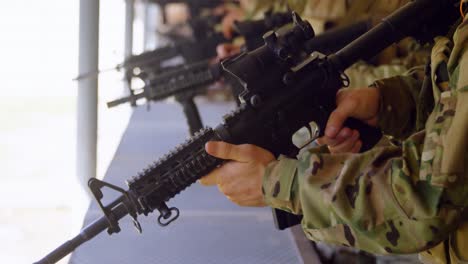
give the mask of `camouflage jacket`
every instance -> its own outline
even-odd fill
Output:
[[[341,25],[345,25],[362,20],[371,15],[374,17],[382,17],[390,13],[400,6],[409,1],[407,0],[272,0],[246,0],[241,1],[242,5],[247,12],[247,18],[262,16],[260,15],[267,10],[284,11],[289,8],[299,13],[303,17],[317,22],[320,21],[325,22],[330,21],[334,21]]]
[[[263,189],[266,203],[275,208],[303,215],[302,226],[307,237],[312,240],[353,247],[377,254],[406,254],[424,251],[420,259],[433,263],[445,263],[432,255],[440,256],[449,253],[453,261],[468,260],[468,227],[465,210],[468,203],[468,86],[468,53],[465,49],[468,45],[468,19],[464,20],[455,34],[453,44],[448,38],[438,37],[432,52],[432,92],[435,104],[431,111],[420,111],[428,106],[420,94],[420,84],[407,77],[396,77],[375,82],[375,87],[381,91],[380,127],[385,133],[402,139],[401,146],[381,146],[360,154],[327,154],[323,148],[309,150],[300,154],[297,159],[282,157],[268,165],[264,178]],[[441,80],[438,69],[446,65],[449,81]],[[422,130],[416,120],[426,120]]]
[[[267,10],[280,11],[284,11],[289,8],[308,18],[320,19],[325,20],[335,19],[344,15],[346,10],[346,0],[272,0],[251,0],[242,2],[244,8],[247,12],[248,18],[253,17],[258,17]],[[365,0],[363,1],[371,2],[371,0]]]

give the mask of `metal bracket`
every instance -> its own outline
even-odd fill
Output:
[[[88,186],[100,208],[103,213],[109,224],[108,231],[107,229],[108,234],[118,233],[121,230],[118,221],[112,212],[112,209],[119,204],[123,203],[132,219],[135,227],[140,234],[142,231],[141,226],[137,219],[137,215],[136,211],[132,205],[131,206],[130,198],[125,190],[119,187],[100,180],[93,178],[88,181]],[[103,205],[102,200],[104,196],[102,190],[105,187],[107,187],[122,194],[120,197],[106,206]]]

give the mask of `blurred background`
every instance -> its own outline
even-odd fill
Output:
[[[124,72],[115,69],[131,54],[139,54],[146,50],[167,44],[168,40],[155,32],[162,29],[162,10],[160,6],[145,0],[99,0],[99,46],[98,67],[101,72],[79,72],[80,14],[80,0],[47,0],[6,1],[0,9],[0,81],[0,256],[2,263],[32,263],[80,231],[91,200],[85,186],[87,178],[94,176],[102,180],[115,153],[132,113],[131,104],[125,104],[110,110],[105,103],[128,94]],[[77,79],[80,75],[84,81],[98,77],[96,175],[88,175],[86,169],[80,169],[80,164],[88,162],[77,156],[78,147],[88,135],[78,134],[78,103],[79,87]],[[168,23],[176,24],[187,19],[187,7],[182,4],[174,4],[166,7]],[[85,11],[82,18],[86,23],[88,18]],[[68,263],[67,257],[59,263]],[[81,1],[88,2],[88,6],[93,5],[93,1]]]
[[[5,1],[0,9],[0,73],[1,79],[0,92],[0,254],[2,263],[30,263],[57,245],[57,241],[64,241],[80,229],[89,200],[76,175],[77,109],[77,82],[73,80],[78,74],[79,0],[47,0],[39,1]],[[99,103],[98,132],[97,175],[102,177],[113,155],[130,116],[130,107],[123,106],[109,111],[105,105],[106,100],[123,94],[123,74],[116,71],[110,71],[100,75]],[[101,0],[99,53],[99,68],[112,68],[124,59],[125,1]],[[134,49],[137,53],[143,49],[143,30],[139,6],[137,2],[134,31]]]

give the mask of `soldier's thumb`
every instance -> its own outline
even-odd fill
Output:
[[[352,117],[357,106],[356,100],[344,100],[339,103],[337,107],[331,114],[328,120],[325,132],[325,135],[330,138],[335,138],[338,134],[347,118]]]

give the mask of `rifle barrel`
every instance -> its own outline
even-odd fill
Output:
[[[313,39],[308,41],[304,44],[304,48],[307,53],[311,53],[317,51],[326,54],[330,54],[339,50],[343,47],[343,43],[349,43],[362,35],[372,28],[371,20],[365,20],[346,26],[338,27],[338,28],[329,30],[321,34],[314,37]]]
[[[142,92],[134,95],[121,98],[111,101],[107,103],[107,107],[110,108],[115,107],[119,105],[124,104],[133,100],[137,100],[145,97],[145,92]]]
[[[91,239],[109,227],[109,224],[105,216],[103,216],[90,224],[80,231],[80,233],[76,236],[63,244],[39,261],[33,264],[51,264],[57,262],[72,252],[78,247],[82,244]],[[123,218],[128,212],[124,204],[120,203],[119,205],[112,210],[112,212],[115,217],[117,221]]]
[[[335,61],[335,64],[340,70],[344,70],[360,59],[367,59],[373,56],[392,44],[408,36],[413,36],[417,38],[424,37],[424,34],[432,36],[439,34],[441,32],[434,32],[430,29],[441,30],[437,27],[433,27],[431,23],[437,23],[441,25],[450,25],[454,23],[451,13],[451,7],[448,1],[418,0],[410,2],[383,20],[381,23],[369,30],[368,34],[363,35],[333,55],[331,59]],[[441,18],[441,21],[433,19],[437,16]]]

